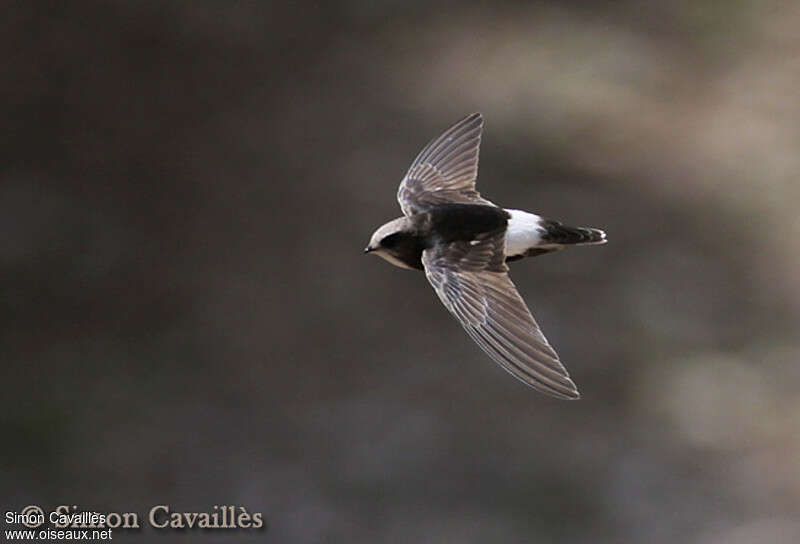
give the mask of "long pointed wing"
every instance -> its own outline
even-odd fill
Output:
[[[404,215],[410,216],[425,210],[431,206],[443,203],[457,203],[495,205],[489,201],[482,198],[475,188],[478,169],[479,149],[483,125],[483,119],[480,113],[475,113],[458,122],[426,146],[415,159],[400,185],[397,197]]]
[[[546,394],[563,399],[577,399],[580,395],[557,355],[546,339],[508,275],[503,259],[504,232],[471,242],[455,242],[425,250],[422,258],[427,277],[445,306],[459,321],[468,334],[492,359],[522,382]]]

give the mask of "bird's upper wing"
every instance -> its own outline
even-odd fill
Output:
[[[397,197],[404,215],[411,216],[437,204],[450,203],[493,205],[490,201],[483,199],[475,189],[478,167],[479,149],[483,124],[483,119],[480,113],[475,113],[458,122],[426,146],[415,159],[400,185]]]
[[[504,232],[490,233],[470,242],[462,241],[438,245],[424,251],[422,259],[427,277],[445,306],[460,322],[468,334],[490,357],[518,379],[540,391],[558,398],[572,399],[579,398],[579,393],[557,355],[546,339],[508,275],[504,259]]]

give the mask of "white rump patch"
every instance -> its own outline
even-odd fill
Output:
[[[524,254],[530,248],[538,246],[541,242],[541,236],[544,230],[540,227],[541,219],[538,215],[519,210],[505,209],[511,216],[508,222],[505,241],[505,254],[507,257]]]

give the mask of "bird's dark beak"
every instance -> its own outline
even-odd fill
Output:
[[[365,254],[374,251],[374,250],[375,249],[368,246],[364,249],[364,252]]]

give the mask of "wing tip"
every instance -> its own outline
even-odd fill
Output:
[[[462,118],[453,124],[445,133],[455,130],[463,129],[463,128],[468,126],[481,127],[483,126],[484,120],[483,116],[481,112],[474,112]]]
[[[564,383],[562,387],[557,388],[550,386],[543,386],[538,383],[532,383],[525,381],[523,382],[525,383],[538,391],[560,400],[565,400],[572,401],[581,399],[581,395],[574,383],[567,377],[566,379],[568,383]]]
[[[579,391],[575,388],[568,394],[563,397],[561,397],[565,400],[579,400],[581,399],[581,395]]]
[[[459,122],[458,124],[464,123],[465,124],[473,122],[478,120],[478,124],[482,125],[484,121],[483,116],[481,112],[475,112],[468,115]]]

